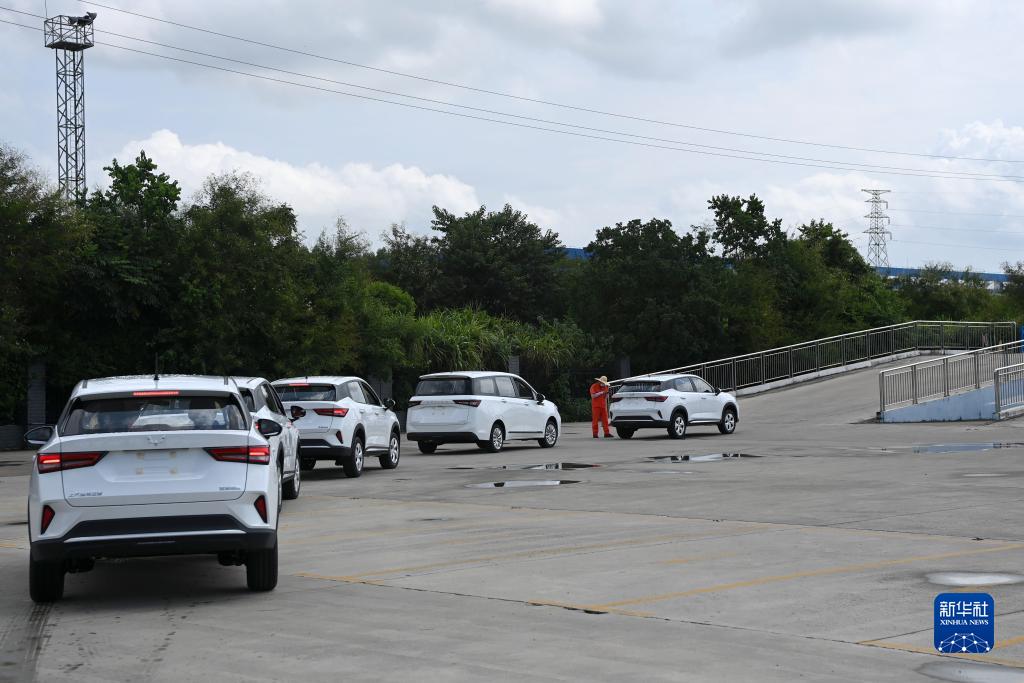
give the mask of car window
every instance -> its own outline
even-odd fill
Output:
[[[534,399],[535,397],[533,390],[527,385],[525,381],[519,378],[513,378],[513,382],[515,386],[518,398],[529,399]]]
[[[510,377],[502,376],[493,378],[498,389],[498,394],[503,397],[517,397],[516,389]]]
[[[258,410],[255,404],[255,400],[252,393],[249,389],[240,389],[240,392],[247,409],[251,412],[255,412]]]
[[[674,388],[679,391],[684,392],[695,392],[694,388],[690,378],[685,377],[683,378],[677,378],[674,382]]]
[[[380,406],[382,405],[382,403],[377,395],[369,385],[361,382],[360,385],[367,399],[367,403],[371,405]]]
[[[365,404],[369,403],[359,383],[354,381],[348,383],[346,386],[349,396],[357,403]]]
[[[283,416],[284,414],[284,408],[278,403],[276,393],[268,383],[262,383],[259,388],[263,399],[267,407],[274,413]]]
[[[330,385],[299,383],[291,383],[289,384],[277,384],[276,388],[282,400],[291,402],[302,401],[332,401],[339,400],[344,397],[340,396],[336,398],[336,391],[334,386]]]
[[[625,392],[636,392],[643,393],[658,392],[668,388],[658,381],[635,381],[624,383],[619,390]]]
[[[60,432],[66,436],[126,432],[210,430],[246,430],[246,425],[241,406],[233,396],[174,396],[166,397],[98,398],[77,400],[71,408]]]
[[[476,395],[493,396],[498,396],[498,390],[493,377],[484,377],[476,380]]]
[[[714,393],[713,388],[706,382],[703,379],[696,377],[691,378],[697,392],[704,393]]]
[[[421,379],[415,391],[415,395],[420,396],[468,395],[472,395],[471,384],[470,379],[463,377],[437,377],[431,378]]]

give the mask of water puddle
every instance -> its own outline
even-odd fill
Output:
[[[464,485],[468,488],[506,488],[529,487],[540,487],[564,485],[579,483],[578,481],[568,480],[515,480],[511,481],[507,481],[487,482]]]
[[[924,575],[929,582],[939,585],[959,587],[990,586],[1014,584],[1024,582],[1024,575],[1005,573],[944,572],[937,572]]]
[[[917,668],[917,672],[930,678],[957,683],[1020,683],[1024,678],[1021,671],[1017,669],[992,665],[968,663],[949,661],[937,661],[927,663]]]
[[[489,467],[458,466],[446,468],[450,470],[469,470],[480,469],[503,470],[575,470],[601,467],[602,465],[581,463],[564,462],[562,463],[530,464],[522,465],[504,465]]]
[[[670,462],[674,463],[687,462],[706,462],[737,459],[744,458],[758,458],[763,456],[735,453],[715,453],[717,454],[693,455],[663,456],[656,456],[646,459],[650,462]]]
[[[960,443],[925,445],[916,445],[912,448],[914,453],[947,453],[984,451],[997,449],[1024,448],[1024,442],[984,442],[982,443]]]

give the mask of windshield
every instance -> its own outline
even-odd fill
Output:
[[[621,392],[657,392],[662,391],[662,383],[658,381],[634,381],[624,383],[619,390]]]
[[[241,407],[233,396],[178,396],[157,398],[151,397],[111,398],[83,399],[76,401],[69,413],[62,430],[64,436],[125,432],[209,430],[243,430],[247,428]]]
[[[273,385],[277,391],[281,400],[285,402],[306,401],[337,401],[335,386],[331,385]]]
[[[421,380],[417,386],[415,394],[419,396],[464,395],[471,395],[472,391],[469,379],[460,377],[445,377],[443,378],[433,378]]]

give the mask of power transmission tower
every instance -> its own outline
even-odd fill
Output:
[[[44,20],[44,41],[46,48],[55,49],[57,80],[58,168],[58,183],[67,197],[74,200],[86,194],[85,143],[84,137],[85,113],[84,51],[94,45],[94,32],[93,23],[97,14],[90,12],[80,17],[61,15]]]
[[[869,264],[875,267],[889,268],[890,264],[888,256],[886,237],[892,238],[892,234],[888,229],[890,219],[884,212],[888,207],[888,202],[880,197],[891,190],[882,189],[862,189],[872,197],[865,201],[871,205],[870,213],[864,217],[869,218],[869,226],[866,232],[869,237],[867,260]]]

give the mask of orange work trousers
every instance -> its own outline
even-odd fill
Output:
[[[608,421],[608,414],[606,401],[592,401],[592,432],[594,437],[598,436],[599,430],[599,421],[603,429],[605,435],[611,434]]]

